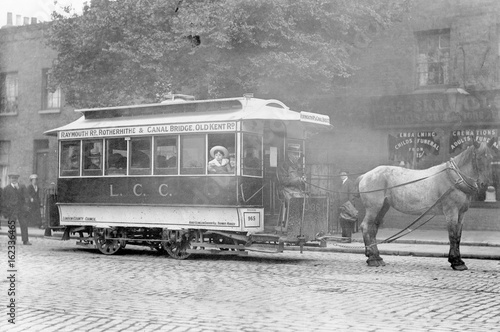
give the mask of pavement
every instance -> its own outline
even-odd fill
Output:
[[[381,243],[377,245],[381,255],[417,256],[426,257],[447,257],[449,249],[448,235],[447,230],[424,230],[418,229],[411,232],[405,231],[405,235],[391,243]],[[462,234],[462,238],[460,247],[462,258],[489,259],[500,260],[500,231],[480,231],[464,230]],[[352,239],[350,243],[346,243],[344,239],[338,233],[328,237],[326,247],[320,247],[319,242],[313,242],[303,247],[303,251],[340,252],[355,253],[364,254],[364,246],[361,232],[357,232],[352,234]],[[63,233],[59,231],[53,231],[51,237],[44,236],[45,230],[30,227],[28,232],[30,238],[42,238],[51,239],[57,241],[61,239]],[[401,229],[389,228],[382,228],[378,230],[377,239],[380,242],[401,231]],[[7,235],[7,229],[3,222],[0,231],[0,236]],[[295,246],[286,246],[284,250],[300,250],[300,248]],[[20,231],[18,227],[17,232],[18,237],[20,237]]]

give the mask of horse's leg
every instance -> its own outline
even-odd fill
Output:
[[[467,267],[461,258],[460,249],[460,244],[463,224],[462,223],[464,212],[460,211],[454,215],[449,217],[447,215],[447,224],[450,246],[448,260],[451,264],[451,267],[455,270],[467,270]],[[454,216],[458,214],[458,216]]]
[[[362,232],[365,246],[365,256],[368,256],[367,262],[368,266],[384,266],[385,264],[382,258],[380,257],[379,252],[377,245],[376,236],[379,227],[382,222],[384,216],[390,207],[387,199],[384,199],[383,203],[377,207],[373,206],[366,208],[366,214],[360,227]]]

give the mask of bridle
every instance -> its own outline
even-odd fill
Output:
[[[467,175],[461,171],[456,162],[454,157],[450,158],[448,169],[453,171],[458,177],[458,179],[454,178],[451,172],[448,173],[450,179],[454,184],[457,188],[465,193],[470,195],[479,191],[478,183],[479,177],[479,168],[477,164],[477,159],[476,152],[472,151],[473,156],[472,157],[472,161],[473,173],[478,174],[478,178],[474,180],[473,178]]]

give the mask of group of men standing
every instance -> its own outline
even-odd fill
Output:
[[[22,240],[24,245],[31,245],[28,233],[28,224],[35,225],[43,229],[41,214],[40,188],[38,186],[38,177],[35,173],[29,177],[30,183],[27,187],[19,184],[19,175],[15,174],[8,175],[9,180],[9,184],[2,189],[0,189],[0,211],[7,220],[9,226],[14,224],[14,231],[16,221],[18,222],[20,227]]]

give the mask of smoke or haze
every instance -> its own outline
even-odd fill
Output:
[[[52,11],[56,10],[64,6],[71,5],[77,12],[81,12],[83,5],[88,0],[58,0],[56,5],[54,0],[1,0],[0,9],[0,27],[1,27],[7,24],[7,13],[9,12],[13,14],[13,25],[19,25],[23,25],[24,17],[28,17],[31,23],[31,18],[36,18],[38,22],[50,21]],[[16,16],[21,15],[21,20],[20,24],[16,23]]]

